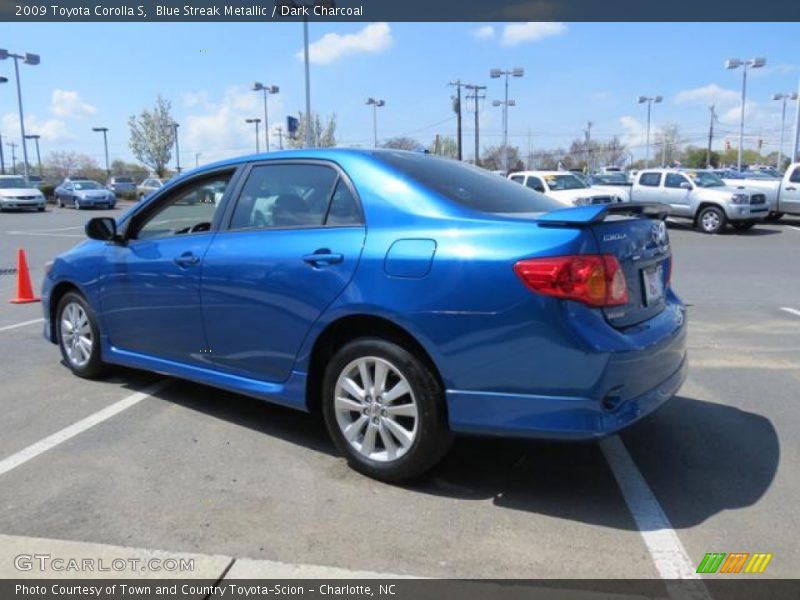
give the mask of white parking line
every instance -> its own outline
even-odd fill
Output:
[[[43,322],[45,320],[42,318],[26,321],[11,325],[0,327],[0,332],[14,329],[26,326]]]
[[[0,461],[0,476],[8,472],[47,451],[131,407],[148,397],[156,393],[168,385],[169,381],[160,381],[139,392],[135,393],[47,437]]]
[[[22,231],[6,231],[5,233],[9,235],[17,235],[38,236],[61,237],[69,237],[82,238],[86,235],[74,234],[56,233],[44,232]]]
[[[619,486],[626,503],[652,558],[654,564],[662,579],[700,579],[691,560],[663,510],[641,474],[621,439],[616,435],[601,440],[600,446]],[[698,580],[696,588],[691,590],[691,598],[710,598],[704,584]]]
[[[788,307],[781,307],[781,310],[800,317],[800,310],[795,309]]]

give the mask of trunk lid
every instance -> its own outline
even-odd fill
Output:
[[[667,206],[651,203],[622,203],[609,205],[595,205],[556,211],[541,216],[537,220],[540,226],[551,227],[582,228],[593,237],[598,253],[615,256],[619,262],[626,280],[629,297],[628,303],[623,306],[606,307],[602,309],[608,322],[616,328],[625,328],[649,319],[661,312],[666,306],[665,295],[671,267],[671,252],[668,234],[664,221],[668,211]]]

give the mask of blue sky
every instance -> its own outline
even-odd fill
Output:
[[[765,151],[777,149],[781,103],[770,100],[772,93],[797,90],[800,65],[797,42],[800,24],[772,24],[412,23],[312,23],[312,105],[321,114],[337,113],[340,144],[369,146],[372,142],[372,112],[363,102],[369,95],[386,100],[378,115],[379,138],[408,135],[427,145],[435,135],[455,135],[448,82],[456,79],[488,85],[487,99],[481,107],[481,147],[501,142],[501,109],[492,107],[491,100],[503,98],[502,80],[490,80],[488,72],[491,67],[525,67],[525,77],[510,81],[510,95],[518,105],[510,109],[510,141],[525,151],[568,146],[591,120],[593,138],[622,137],[637,157],[643,155],[645,108],[634,101],[638,95],[663,95],[665,103],[653,107],[653,127],[676,123],[687,141],[704,146],[708,127],[708,105],[715,101],[720,119],[717,147],[728,137],[735,145],[742,71],[725,71],[722,61],[729,57],[767,56],[768,65],[748,78],[747,145],[762,137]],[[298,54],[302,47],[301,23],[181,23],[112,23],[4,24],[0,24],[0,44],[14,52],[36,52],[43,58],[39,66],[20,65],[28,130],[40,134],[43,155],[53,150],[76,150],[102,161],[102,140],[92,126],[108,126],[111,158],[129,159],[127,117],[152,104],[158,93],[171,101],[179,124],[182,163],[192,166],[197,152],[201,163],[254,150],[254,131],[243,119],[263,116],[262,96],[249,90],[254,80],[281,86],[281,94],[270,97],[270,120],[273,127],[304,107],[303,66]],[[0,131],[5,141],[19,137],[12,61],[0,62],[0,73],[11,80],[0,88]],[[473,145],[472,114],[465,116],[465,156],[471,158]],[[794,107],[788,111],[787,126],[793,126]]]

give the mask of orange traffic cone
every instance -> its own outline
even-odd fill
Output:
[[[31,281],[24,250],[22,248],[18,249],[17,266],[17,296],[9,301],[15,304],[38,302],[40,298],[34,296]]]

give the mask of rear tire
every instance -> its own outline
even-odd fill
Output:
[[[323,415],[329,434],[352,468],[370,477],[388,482],[396,482],[417,477],[435,466],[449,449],[453,437],[448,427],[443,391],[431,367],[404,348],[388,340],[370,337],[357,339],[343,346],[330,360],[323,379],[322,400]]]
[[[719,208],[713,206],[709,206],[701,210],[697,218],[697,226],[703,233],[712,234],[717,234],[723,231],[726,225],[727,220],[724,212]]]
[[[738,231],[747,231],[754,227],[755,223],[753,222],[732,222],[731,225]]]
[[[53,324],[55,328],[59,347],[65,363],[74,374],[83,378],[95,378],[107,371],[107,365],[101,360],[100,351],[100,340],[99,329],[93,312],[82,295],[76,292],[68,292],[61,298],[56,311],[56,318]]]

